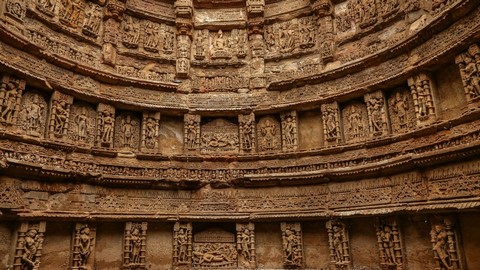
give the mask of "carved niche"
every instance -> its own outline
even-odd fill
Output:
[[[129,16],[125,18],[128,20],[124,22],[123,27],[122,43],[128,48],[136,48],[139,46],[135,42],[140,38],[142,41],[144,51],[152,53],[160,53],[164,55],[168,55],[173,53],[175,49],[175,32],[174,27],[165,24],[153,22],[148,20],[140,20]],[[138,34],[139,23],[142,25],[143,35]]]
[[[13,265],[11,269],[14,270],[40,270],[40,262],[42,254],[44,236],[46,229],[46,224],[45,220],[40,222],[22,222],[18,230],[17,235]]]
[[[257,124],[257,136],[258,150],[259,152],[276,151],[281,149],[281,129],[279,121],[275,118],[271,116],[265,116],[260,119]]]
[[[126,269],[144,270],[148,269],[146,262],[146,244],[147,226],[148,226],[147,222],[127,222],[125,226],[124,241],[123,265],[123,269],[128,270]]]
[[[194,32],[194,38],[195,42],[194,51],[194,58],[197,60],[204,60],[206,57],[207,52],[209,45],[209,30],[207,29],[201,29],[203,30],[198,30]]]
[[[50,106],[50,113],[48,127],[48,137],[51,139],[62,139],[66,137],[69,129],[69,123],[71,107],[73,103],[73,97],[59,92],[55,91],[51,97]]]
[[[238,126],[224,119],[215,119],[201,127],[202,141],[202,150],[215,152],[219,151],[224,152],[237,152],[239,148]]]
[[[454,219],[450,217],[447,217],[442,220],[432,222],[432,228],[430,233],[433,252],[436,265],[435,270],[445,270],[456,269],[460,270],[463,269],[462,264],[461,255],[459,247],[459,242],[458,236],[456,230],[456,225]]]
[[[480,47],[476,44],[472,44],[466,52],[461,54],[456,57],[456,62],[459,67],[466,96],[469,103],[472,103],[480,101]]]
[[[173,254],[173,266],[178,267],[182,269],[189,269],[192,263],[192,223],[184,223],[176,222],[174,226]]]
[[[404,261],[403,256],[403,248],[401,240],[402,238],[396,220],[392,218],[378,218],[377,220],[376,229],[377,239],[380,255],[380,265],[382,270],[401,270],[405,269]]]
[[[283,249],[283,254],[284,266],[288,269],[295,269],[303,267],[303,244],[301,226],[300,222],[291,223],[283,222],[279,225],[281,226]]]
[[[60,16],[59,21],[63,24],[69,27],[77,28],[83,20],[85,16],[84,15],[86,3],[82,0],[67,0],[63,1],[60,1],[60,13],[59,11]]]
[[[184,116],[184,149],[190,151],[192,151],[199,150],[200,146],[200,129],[201,117],[200,115],[186,114]]]
[[[221,30],[209,32],[209,39],[210,43],[208,47],[209,47],[209,59],[213,60],[220,59],[226,60],[230,59],[234,57],[239,58],[245,58],[246,56],[247,35],[246,30],[242,29],[234,29],[230,31],[223,31]]]
[[[322,104],[321,106],[324,134],[326,145],[339,143],[342,139],[340,138],[342,137],[340,127],[339,106],[337,102],[332,102],[334,103]]]
[[[36,0],[36,8],[43,13],[51,17],[52,17],[55,15],[55,11],[57,4],[58,1],[56,0]]]
[[[27,1],[23,0],[5,0],[7,1],[2,1],[4,6],[0,8],[3,8],[3,13],[17,20],[21,21],[25,18],[26,12],[26,7]]]
[[[238,268],[243,269],[256,269],[255,241],[255,228],[254,223],[236,223],[237,239],[238,263]]]
[[[367,105],[367,109],[369,125],[369,137],[375,137],[387,135],[389,132],[389,128],[385,98],[381,90],[376,92],[365,94],[364,98]]]
[[[350,247],[347,227],[345,223],[339,221],[329,220],[326,224],[327,232],[329,240],[330,256],[330,265],[335,269],[351,269],[350,251]]]
[[[96,113],[94,109],[88,104],[81,102],[74,102],[71,108],[70,118],[69,123],[69,139],[79,145],[93,146],[95,134],[95,121]]]
[[[94,262],[96,235],[96,229],[95,227],[85,223],[76,223],[75,228],[73,235],[72,247],[73,249],[71,257],[71,270],[85,270],[94,269]]]
[[[345,106],[342,111],[343,123],[345,138],[346,142],[356,142],[361,141],[365,139],[368,133],[368,125],[367,123],[368,119],[366,106],[362,103],[358,102],[354,102]]]
[[[38,92],[32,91],[24,94],[22,98],[22,108],[20,114],[20,128],[28,135],[38,137],[43,137],[44,135],[45,128],[47,116],[47,109],[48,107],[44,97]]]
[[[143,112],[142,129],[142,134],[141,147],[142,151],[151,152],[157,152],[158,150],[160,137],[159,136],[160,118],[161,116],[159,112]]]
[[[99,36],[101,27],[102,25],[102,7],[93,3],[89,3],[86,8],[83,22],[82,33],[87,36],[94,38],[96,38]]]
[[[239,125],[239,129],[240,151],[242,152],[254,152],[256,148],[256,142],[255,133],[256,135],[255,126],[255,116],[253,112],[252,113],[245,115],[242,114],[238,116]]]
[[[134,151],[138,149],[140,142],[140,119],[134,114],[129,112],[118,114],[115,120],[115,130],[114,134],[115,140],[115,148],[122,150],[130,151]]]
[[[97,147],[112,148],[113,144],[115,124],[115,109],[113,106],[101,103],[97,106],[97,114],[96,135],[96,139],[95,137]]]
[[[135,49],[139,47],[141,28],[141,20],[132,16],[125,15],[123,20],[122,23],[122,44],[127,48],[131,49]]]
[[[25,89],[26,82],[24,80],[20,80],[7,75],[3,75],[0,88],[0,124],[4,126],[9,126],[17,124],[18,117],[23,93]]]
[[[388,102],[388,107],[390,119],[391,124],[393,133],[401,133],[406,132],[414,128],[416,124],[416,120],[413,101],[412,97],[407,89],[403,88],[398,88],[391,93]]]
[[[285,151],[292,150],[296,150],[298,147],[298,132],[297,113],[296,111],[292,111],[290,112],[282,113],[281,115],[282,135],[282,149]]]
[[[194,235],[192,258],[192,267],[195,268],[222,269],[232,269],[237,268],[237,251],[235,238],[235,234],[216,228],[209,228]]]
[[[433,83],[431,79],[427,74],[422,73],[407,80],[410,88],[411,94],[413,99],[415,112],[417,120],[417,125],[423,125],[428,124],[436,120],[436,112],[433,94]]]

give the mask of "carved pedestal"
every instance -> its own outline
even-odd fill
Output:
[[[40,270],[40,262],[42,254],[44,236],[46,229],[46,222],[42,221],[40,222],[22,222],[17,232],[17,238],[15,248],[15,252],[13,260],[12,270]]]
[[[72,242],[71,265],[71,270],[93,270],[94,265],[96,234],[96,227],[85,223],[77,223],[75,226],[75,230],[73,236]]]
[[[147,226],[147,222],[127,222],[125,226],[124,240],[123,259],[123,269],[140,270],[147,270],[146,257],[146,246]]]
[[[346,224],[338,221],[331,220],[326,223],[327,232],[329,240],[330,254],[330,264],[332,268],[337,269],[351,269],[350,248],[348,232]]]
[[[279,225],[281,225],[282,237],[283,249],[283,253],[284,267],[288,269],[297,269],[302,268],[304,263],[303,254],[303,243],[301,225],[299,222],[291,223],[283,222]]]

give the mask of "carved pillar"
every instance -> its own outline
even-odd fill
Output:
[[[46,221],[34,222],[28,222],[26,221],[21,223],[20,227],[17,232],[17,238],[15,248],[15,252],[13,260],[12,270],[22,270],[26,269],[35,270],[40,270],[40,262],[42,254],[44,236],[46,229]]]
[[[303,244],[301,226],[300,222],[291,223],[283,222],[279,225],[281,225],[283,248],[284,267],[291,269],[297,269],[303,267]]]
[[[390,218],[378,218],[376,226],[377,238],[378,245],[380,254],[380,265],[382,270],[401,270],[405,269],[403,255],[403,248],[401,240],[402,239],[398,227],[396,219]]]
[[[292,111],[281,114],[282,136],[282,151],[296,150],[298,147],[298,135],[297,128],[298,124],[297,111]]]
[[[94,226],[84,223],[76,223],[75,230],[73,234],[71,260],[71,270],[76,270],[93,269],[94,265],[95,246],[96,236],[96,229]]]
[[[0,87],[0,124],[3,126],[11,126],[17,124],[18,115],[20,110],[21,102],[22,95],[25,89],[26,82],[12,77],[8,75],[4,75],[2,79]]]
[[[160,120],[161,116],[159,112],[149,112],[145,111],[144,113],[143,111],[142,127],[141,150],[144,152],[159,152],[159,132]]]
[[[330,0],[311,0],[312,4],[312,8],[317,16],[317,23],[319,31],[318,37],[322,37],[319,45],[320,47],[320,53],[323,61],[326,62],[332,61],[334,57],[336,44],[335,46],[334,21],[333,19],[334,15],[334,9],[333,5]]]
[[[174,226],[174,230],[173,253],[173,266],[175,267],[189,269],[192,262],[192,223],[184,223],[176,222]]]
[[[115,123],[115,108],[110,105],[99,103],[97,110],[97,114],[96,137],[96,146],[99,147],[109,148],[113,148],[114,129]]]
[[[123,269],[127,270],[128,269],[143,270],[147,270],[146,257],[146,242],[147,228],[148,222],[127,222],[125,226],[124,241],[123,264]]]
[[[455,222],[453,218],[447,217],[440,221],[436,221],[432,222],[432,228],[430,233],[434,256],[436,264],[435,270],[445,270],[456,269],[460,270],[463,269],[456,230]]]
[[[200,149],[200,132],[201,116],[199,115],[187,114],[185,115],[184,116],[184,149],[187,151],[195,151]]]
[[[349,240],[347,227],[345,223],[337,221],[331,220],[326,223],[327,233],[329,238],[330,256],[330,265],[335,269],[351,269],[350,250]]]
[[[247,17],[248,37],[251,53],[250,71],[251,75],[250,82],[250,89],[266,88],[266,82],[264,74],[265,41],[263,37],[264,29],[263,30],[265,20],[264,16],[265,0],[247,0],[246,4],[247,6]]]
[[[175,7],[176,20],[177,32],[177,50],[176,71],[177,77],[182,78],[186,78],[189,76],[190,64],[190,56],[192,39],[193,17],[193,4],[191,0],[176,0],[174,5]]]
[[[108,65],[115,66],[116,62],[117,47],[117,43],[119,38],[119,34],[124,10],[125,12],[125,4],[126,0],[108,0],[108,1],[104,9],[104,24],[103,47],[103,62]]]
[[[369,122],[369,137],[377,137],[387,135],[389,132],[389,127],[387,113],[386,101],[382,91],[377,91],[375,92],[366,94],[364,97],[365,102],[367,105],[367,110]]]
[[[237,239],[238,261],[238,267],[244,269],[256,269],[255,241],[255,227],[254,223],[236,223]]]
[[[338,143],[342,140],[341,136],[340,125],[340,119],[339,106],[337,102],[332,102],[334,103],[322,104],[321,107],[322,117],[323,121],[323,125],[325,141],[325,145],[333,145]]]
[[[419,126],[429,124],[436,120],[436,112],[434,99],[433,92],[433,80],[426,74],[422,73],[407,80],[413,99],[415,111],[417,119],[417,123]]]
[[[462,80],[466,97],[469,105],[471,105],[480,101],[480,49],[478,44],[472,44],[467,51],[461,54],[456,57],[456,63],[459,67]]]
[[[70,110],[73,103],[73,96],[68,95],[55,91],[51,97],[50,106],[50,110],[48,128],[48,138],[53,139],[57,139],[61,140],[66,138],[69,126]]]
[[[256,125],[254,112],[246,115],[239,115],[238,118],[240,130],[239,139],[240,137],[240,151],[243,153],[251,153],[256,151],[256,140],[255,136],[256,132],[255,127]]]

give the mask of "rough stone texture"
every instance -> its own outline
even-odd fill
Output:
[[[257,223],[256,226],[256,237],[257,247],[257,264],[258,268],[270,268],[277,269],[283,267],[282,260],[282,241],[280,232],[280,228],[279,224],[275,223]],[[277,233],[271,233],[273,232],[279,232]]]
[[[0,222],[0,254],[2,254],[0,263],[0,270],[4,270],[8,269],[12,248],[12,244],[13,240],[12,238],[13,234],[14,227],[13,229],[14,224],[13,222],[3,221],[4,222]]]
[[[173,244],[172,246],[173,238],[173,223],[149,223],[148,233],[147,250],[147,261],[150,266],[151,263],[151,269],[168,269],[172,264]]]
[[[122,244],[123,238],[124,224],[120,223],[101,223],[97,224],[97,236],[95,248],[95,256],[96,266],[99,268],[108,270],[119,269],[122,265]]]
[[[70,253],[72,237],[73,225],[67,222],[49,222],[46,233],[52,236],[45,239],[43,247],[42,264],[48,265],[49,269],[64,269],[70,265],[70,259],[71,261]]]

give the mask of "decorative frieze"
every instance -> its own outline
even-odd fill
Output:
[[[148,269],[146,258],[146,249],[147,227],[148,226],[147,222],[127,222],[125,225],[124,240],[123,263],[123,269],[127,270],[144,270]]]
[[[55,91],[51,97],[50,106],[50,113],[48,127],[48,138],[56,140],[60,140],[64,139],[67,135],[69,129],[70,119],[71,107],[73,103],[73,97],[59,92]]]
[[[45,239],[46,223],[45,221],[36,222],[30,221],[25,221],[21,223],[20,227],[17,232],[17,237],[16,241],[14,257],[13,261],[12,270],[23,270],[27,269],[32,270],[39,270],[41,261],[43,247],[43,243]]]
[[[303,243],[301,225],[299,222],[282,222],[280,225],[282,234],[283,252],[283,265],[288,269],[295,269],[302,268],[304,264]]]

